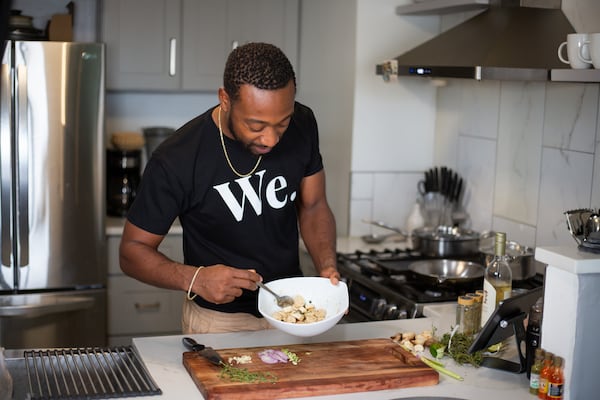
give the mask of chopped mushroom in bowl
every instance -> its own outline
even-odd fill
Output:
[[[267,286],[277,294],[290,296],[294,298],[294,305],[282,308],[278,306],[273,295],[262,289],[259,289],[258,300],[258,309],[271,326],[295,336],[307,337],[314,336],[325,332],[337,324],[348,309],[349,301],[347,285],[341,281],[334,286],[328,278],[314,277],[294,277],[268,282]]]

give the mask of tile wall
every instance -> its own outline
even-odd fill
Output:
[[[472,218],[472,227],[477,230],[491,229],[507,231],[508,237],[530,246],[573,245],[574,241],[567,232],[563,212],[569,209],[583,207],[600,207],[600,135],[598,126],[599,104],[599,84],[490,82],[476,82],[455,80],[438,91],[438,118],[436,126],[436,160],[454,165],[467,182],[464,203]]]
[[[506,231],[510,239],[531,246],[573,245],[574,241],[567,232],[563,211],[583,207],[600,207],[600,155],[599,100],[600,84],[561,83],[481,82],[465,80],[448,80],[446,87],[438,88],[434,164],[447,166],[458,172],[466,181],[463,203],[471,218],[471,228],[479,231],[492,229]],[[416,186],[423,173],[398,172],[394,173],[353,173],[351,199],[351,234],[358,235],[371,231],[370,227],[360,221],[364,218],[382,219],[402,227],[417,194]]]

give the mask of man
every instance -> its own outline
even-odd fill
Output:
[[[263,43],[249,43],[232,51],[225,66],[223,87],[218,90],[219,104],[186,124],[159,146],[148,163],[134,203],[129,211],[120,246],[120,267],[127,274],[149,284],[187,292],[182,321],[183,333],[200,333],[266,329],[268,325],[257,310],[256,282],[300,275],[298,249],[298,227],[319,275],[331,279],[332,284],[338,284],[335,251],[335,220],[326,200],[324,171],[318,145],[317,125],[311,109],[295,101],[296,83],[294,71],[289,61],[277,47]],[[178,216],[182,225],[185,264],[175,263],[156,250],[172,223]]]

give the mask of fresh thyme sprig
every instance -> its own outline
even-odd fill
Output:
[[[451,333],[445,333],[440,341],[442,344],[446,346],[447,352],[456,362],[462,365],[467,363],[477,367],[481,365],[483,358],[482,352],[479,351],[469,354],[468,350],[474,339],[470,336],[465,335],[461,333],[455,333],[452,337],[450,346],[448,346],[451,337]]]
[[[222,363],[222,368],[219,377],[223,379],[228,379],[235,382],[254,383],[260,382],[273,383],[277,382],[277,378],[274,374],[267,372],[264,373],[260,372],[249,372],[247,368],[236,367],[229,364]]]

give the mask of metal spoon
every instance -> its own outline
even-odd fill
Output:
[[[292,297],[288,296],[280,296],[278,295],[261,282],[257,282],[257,286],[261,287],[260,288],[264,289],[273,295],[276,299],[277,305],[282,308],[288,306],[294,305],[294,301]]]
[[[396,233],[391,233],[389,234],[369,234],[361,236],[361,238],[365,243],[372,244],[376,244],[381,243],[387,239],[394,236],[398,236],[398,234]]]

